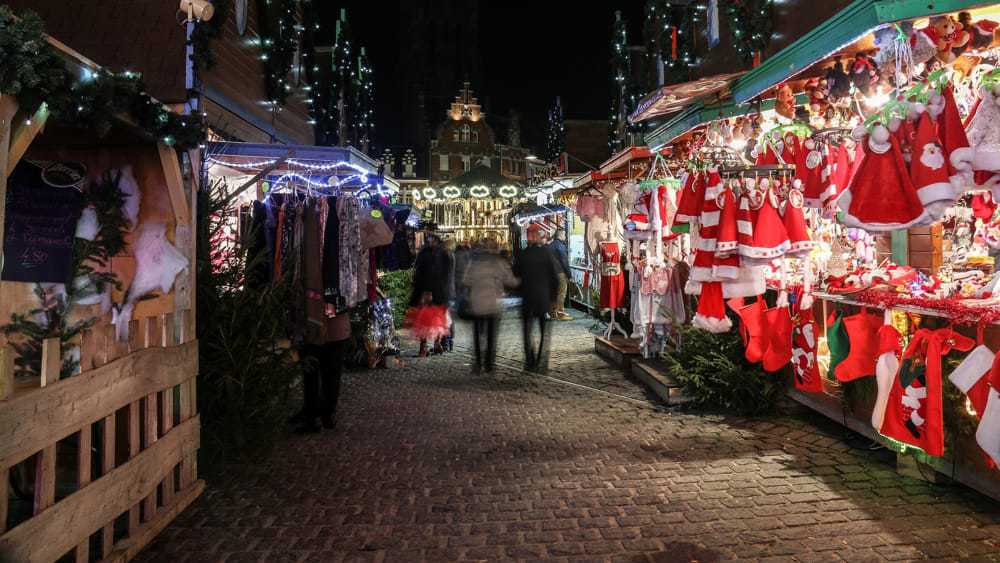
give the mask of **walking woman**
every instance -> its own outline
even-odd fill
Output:
[[[473,371],[477,373],[484,370],[488,373],[493,371],[495,364],[498,328],[501,314],[500,303],[506,289],[512,289],[518,285],[518,280],[514,277],[510,264],[500,256],[497,243],[492,240],[487,240],[469,263],[462,283],[468,290],[467,305],[473,321],[473,344],[475,355]],[[482,348],[484,338],[486,346],[485,353]]]
[[[433,234],[428,234],[424,245],[417,256],[414,268],[413,287],[410,302],[410,309],[407,315],[407,323],[413,335],[420,340],[419,356],[424,357],[430,353],[429,345],[433,347],[433,353],[438,354],[443,352],[442,339],[450,334],[451,321],[448,308],[451,297],[451,280],[452,268],[451,257],[442,246],[439,238]]]

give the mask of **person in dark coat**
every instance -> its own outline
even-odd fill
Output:
[[[450,319],[448,315],[448,308],[451,298],[453,264],[451,256],[443,247],[437,235],[429,234],[423,247],[417,255],[414,267],[413,286],[410,302],[411,311],[414,311],[411,329],[420,340],[420,356],[428,355],[428,341],[433,342],[434,352],[439,354],[443,351],[441,340],[450,333]]]
[[[559,281],[558,294],[553,306],[552,313],[553,318],[557,320],[564,321],[573,320],[573,317],[565,312],[565,302],[567,297],[568,283],[572,276],[568,255],[568,250],[566,245],[559,235],[564,235],[564,231],[560,229],[555,237],[552,238],[548,245],[556,260],[559,267],[557,270]]]
[[[542,372],[547,369],[547,359],[546,338],[548,315],[557,297],[559,282],[557,269],[558,265],[551,251],[544,244],[541,227],[532,225],[528,230],[528,247],[520,252],[515,267],[515,274],[521,281],[521,311],[525,356],[525,370]],[[533,335],[533,327],[536,323],[539,328],[539,338],[536,350]]]

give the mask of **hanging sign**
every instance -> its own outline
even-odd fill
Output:
[[[0,279],[8,281],[50,283],[65,283],[72,275],[73,252],[76,228],[83,208],[83,195],[79,189],[86,177],[85,166],[75,163],[40,162],[22,161],[15,169],[8,181],[4,227],[3,266]]]

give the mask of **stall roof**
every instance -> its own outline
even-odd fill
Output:
[[[640,146],[636,147],[632,146],[625,149],[614,155],[599,166],[599,172],[606,175],[616,171],[621,167],[635,159],[648,158],[652,156],[653,152],[646,146]]]
[[[938,14],[954,12],[994,4],[994,0],[856,0],[828,20],[735,81],[731,88],[735,103],[744,103],[851,44],[881,25],[885,24]]]
[[[775,102],[774,97],[763,101],[759,104],[739,103],[732,100],[718,104],[707,106],[701,103],[693,104],[686,109],[658,128],[646,135],[644,139],[649,146],[659,150],[700,125],[716,120],[745,115],[758,111],[766,111],[774,108]],[[799,93],[796,97],[796,105],[806,104],[809,96]]]
[[[715,75],[684,83],[663,86],[644,97],[638,104],[635,110],[629,117],[630,123],[636,123],[676,112],[713,94],[722,97],[727,96],[730,85],[744,72]]]
[[[264,176],[279,176],[284,173],[300,173],[308,171],[333,175],[341,171],[375,177],[379,171],[379,165],[374,159],[352,147],[245,143],[235,142],[209,142],[206,147],[206,158],[208,162],[227,168],[241,174],[265,171]],[[384,187],[392,191],[398,191],[399,183],[393,178],[387,176],[382,179]]]

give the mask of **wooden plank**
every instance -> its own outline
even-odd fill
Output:
[[[140,434],[140,410],[141,404],[140,400],[136,400],[129,405],[128,414],[128,438],[129,460],[136,458],[141,453]],[[138,529],[141,519],[141,502],[136,502],[129,511],[128,516],[128,529],[130,535]]]
[[[145,447],[149,448],[157,441],[158,433],[158,427],[157,420],[158,416],[157,401],[157,397],[158,393],[152,393],[146,397],[145,404],[145,414],[144,439]],[[153,492],[143,500],[145,517],[145,521],[149,521],[153,519],[156,511],[156,489],[154,488]]]
[[[8,165],[8,153],[11,139],[12,121],[18,109],[18,104],[13,96],[0,94],[0,263],[2,263],[2,257],[3,241],[5,230],[4,222],[5,216],[6,190],[7,178],[9,173],[8,168],[14,168]]]
[[[157,147],[168,190],[169,197],[177,224],[188,224],[190,220],[189,210],[184,192],[182,175],[178,156],[175,149],[159,142]]]
[[[38,516],[27,521],[0,537],[0,561],[55,561],[99,528],[101,522],[110,522],[149,494],[182,457],[194,454],[199,446],[200,419],[195,418],[184,423],[151,447],[78,493],[68,497]],[[142,538],[140,529],[138,535],[133,535],[132,539]]]
[[[158,348],[162,346],[162,338],[160,326],[160,318],[157,316],[145,318],[147,322],[146,343],[146,348]]]
[[[162,331],[161,340],[162,346],[169,347],[174,345],[175,337],[174,313],[167,313],[161,317],[161,325]]]
[[[15,365],[14,360],[17,354],[12,347],[5,345],[0,347],[0,401],[7,399],[14,393],[14,381]]]
[[[58,382],[47,387],[18,395],[6,401],[0,411],[0,464],[10,465],[19,462],[36,452],[40,444],[54,443],[72,433],[84,425],[100,419],[152,392],[169,388],[192,379],[197,372],[197,341],[168,349],[158,348],[140,351],[104,366]]]
[[[113,470],[115,465],[116,431],[116,417],[114,411],[112,414],[104,418],[104,431],[102,437],[102,477],[108,474]],[[114,541],[114,521],[110,519],[102,529],[102,557],[107,557],[110,555]]]
[[[37,454],[35,478],[34,515],[38,515],[50,507],[54,504],[55,490],[55,484],[56,446],[53,442],[53,444],[44,448]]]
[[[92,428],[89,424],[80,430],[78,457],[78,486],[80,490],[87,486],[92,480],[91,470],[92,466]],[[77,563],[87,563],[89,559],[89,537],[77,545],[75,554]]]
[[[6,175],[9,177],[14,168],[24,155],[31,144],[44,128],[50,113],[46,104],[44,102],[34,114],[28,119],[16,125],[10,139],[9,144]]]
[[[50,385],[59,381],[62,361],[61,339],[57,338],[49,338],[44,340],[42,350],[41,381],[40,386],[43,387]]]
[[[142,549],[154,539],[204,491],[205,485],[204,480],[199,480],[178,495],[174,503],[159,513],[154,521],[148,523],[141,528],[138,534],[122,541],[103,563],[124,563],[135,558]]]
[[[5,466],[0,466],[0,536],[6,531],[6,526],[8,514],[9,498],[9,467]]]
[[[161,398],[160,405],[159,422],[160,438],[171,431],[173,427],[174,409],[174,388],[170,388],[159,393]],[[175,487],[173,471],[171,472],[161,484],[163,495],[163,503],[164,507],[168,507],[172,505],[174,497]]]

